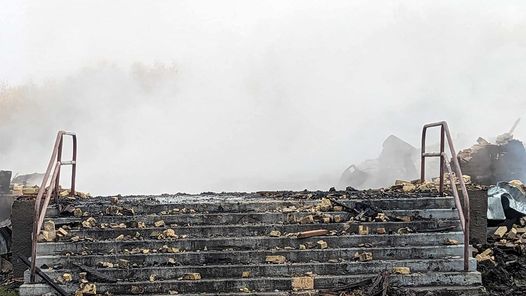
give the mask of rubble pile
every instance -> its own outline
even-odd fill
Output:
[[[10,194],[20,197],[27,197],[32,198],[36,197],[39,191],[40,187],[36,185],[26,185],[15,183],[10,183]],[[59,196],[65,198],[70,196],[71,191],[69,189],[65,189],[59,188]],[[78,191],[75,192],[75,197],[86,198],[90,197],[91,194]],[[50,188],[47,187],[44,192],[45,195]]]
[[[504,180],[519,180],[526,181],[526,150],[522,142],[513,138],[508,132],[502,136],[498,137],[496,143],[491,143],[482,138],[478,139],[476,144],[470,148],[464,149],[458,153],[458,157],[462,172],[467,175],[471,176],[474,183],[485,185],[492,185]]]
[[[400,180],[396,180],[394,185],[387,189],[390,191],[401,192],[409,194],[412,193],[426,193],[437,194],[439,189],[440,183],[440,178],[436,177],[431,180],[425,180],[423,183],[419,180],[410,181]],[[467,175],[463,175],[462,179],[468,190],[477,190],[486,189],[488,186],[481,185],[472,183],[471,177]],[[454,174],[450,177],[449,173],[444,173],[444,190],[451,191],[451,177],[454,179],[454,183],[457,187],[460,183],[459,178]]]
[[[478,270],[481,271],[483,284],[488,291],[489,295],[496,295],[517,296],[526,294],[526,218],[522,218],[519,223],[510,227],[504,226],[497,227],[488,237],[488,243],[483,245],[476,245],[477,250],[476,259],[478,263]]]

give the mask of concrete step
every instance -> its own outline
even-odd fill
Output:
[[[257,236],[265,236],[274,230],[280,231],[284,235],[287,233],[296,233],[310,230],[325,229],[331,231],[353,233],[357,233],[360,225],[369,227],[370,233],[375,233],[376,229],[380,228],[384,228],[387,233],[395,233],[401,228],[409,228],[415,232],[436,232],[457,231],[461,230],[458,221],[454,220],[421,220],[423,221],[401,222],[371,222],[312,224],[252,224],[244,225],[240,224],[224,225],[211,225],[179,226],[171,228],[180,236],[184,235],[190,237],[234,237]],[[103,229],[97,228],[88,228],[76,227],[69,231],[69,236],[62,240],[69,240],[71,236],[87,237],[96,238],[100,240],[113,239],[120,235],[127,235],[134,236],[137,232],[144,238],[149,238],[153,231],[162,231],[167,228],[150,227],[146,228],[133,228],[117,229],[107,228]]]
[[[75,206],[92,214],[104,211],[109,207],[117,206],[129,209],[133,208],[136,213],[159,213],[163,211],[168,211],[176,209],[183,210],[193,210],[200,213],[209,212],[209,213],[240,212],[244,213],[251,212],[267,212],[280,211],[286,207],[294,206],[298,208],[307,207],[313,207],[320,203],[320,200],[300,200],[296,199],[284,200],[263,199],[239,200],[230,201],[226,200],[220,203],[216,201],[188,201],[182,202],[178,199],[175,203],[169,203],[169,199],[164,198],[160,199],[140,199],[136,200],[132,199],[121,200],[118,204],[114,205],[107,200],[102,201],[78,202],[74,203]],[[404,198],[394,199],[390,198],[365,200],[363,199],[346,199],[338,200],[338,202],[352,208],[359,202],[364,203],[383,210],[397,210],[432,209],[450,209],[455,207],[454,199],[451,197],[423,197],[421,198]],[[56,207],[51,206],[48,210],[50,216],[56,216],[58,212]]]
[[[155,275],[157,280],[167,280],[180,278],[187,273],[199,273],[204,279],[219,278],[240,278],[243,272],[250,272],[252,277],[276,277],[299,276],[311,272],[317,275],[338,275],[374,273],[379,273],[385,271],[390,271],[395,267],[409,267],[412,273],[433,271],[450,272],[463,270],[463,259],[429,259],[427,260],[420,259],[416,260],[378,260],[366,262],[358,262],[352,261],[332,263],[320,263],[316,262],[284,264],[225,265],[189,266],[163,266],[125,269],[119,268],[93,268],[98,272],[111,278],[119,280],[148,281],[151,274]],[[46,274],[52,278],[56,278],[67,272],[71,272],[75,281],[79,281],[77,277],[80,270],[76,268],[72,270],[67,269],[55,270],[45,270]],[[472,258],[470,261],[471,270],[476,270],[476,261]]]
[[[433,291],[433,296],[487,296],[485,289],[481,286],[438,286],[428,287],[430,286],[418,288],[414,287],[403,287],[408,291],[414,293],[413,296],[429,296],[429,291]],[[310,294],[307,292],[303,292],[259,292],[219,293],[177,294],[179,296],[254,296],[302,296],[321,295],[318,293]],[[150,296],[171,296],[168,294],[150,294]],[[136,296],[128,294],[120,296]]]
[[[291,296],[290,292],[240,292],[236,293],[199,293],[183,294],[179,293],[175,295],[182,296]],[[46,284],[38,283],[34,284],[24,283],[19,290],[20,295],[25,296],[40,296],[44,295],[48,293],[53,293],[54,296],[56,292],[50,287]],[[150,296],[172,296],[175,294],[160,294],[157,293],[153,294],[147,294]],[[138,294],[118,294],[124,296],[135,296]]]
[[[362,245],[377,246],[416,246],[443,245],[447,239],[463,242],[463,232],[447,232],[445,233],[426,233],[392,234],[348,235],[315,237],[300,239],[293,237],[232,237],[210,238],[167,239],[157,240],[146,239],[142,240],[80,241],[75,243],[65,242],[38,243],[37,249],[38,255],[60,254],[71,253],[78,254],[82,252],[99,253],[122,252],[126,249],[131,250],[135,248],[160,249],[165,245],[187,251],[207,250],[241,250],[270,249],[290,247],[297,250],[301,245],[309,243],[316,245],[316,241],[323,240],[327,243],[329,248],[350,248]]]
[[[481,286],[435,286],[433,287],[405,287],[406,290],[412,291],[414,296],[427,296],[429,291],[433,291],[433,296],[478,296],[487,295],[484,288]],[[185,294],[178,293],[177,296],[294,296],[319,295],[319,293],[311,294],[299,292],[298,293],[284,292],[240,292],[236,293],[183,293]],[[46,285],[42,284],[34,284],[39,294],[22,294],[29,296],[39,296],[46,293]],[[150,296],[171,296],[174,294],[147,294]],[[27,291],[28,284],[23,284],[22,290]],[[121,294],[121,296],[136,296],[136,294]],[[47,292],[52,292],[51,290],[47,290]]]
[[[281,255],[285,257],[288,263],[326,262],[330,260],[345,261],[352,261],[356,252],[371,252],[374,260],[428,259],[457,259],[462,257],[464,248],[461,244],[452,246],[433,246],[405,247],[397,246],[375,247],[339,248],[323,249],[293,250],[282,249],[278,250],[221,251],[194,251],[175,253],[103,254],[63,256],[59,255],[40,255],[37,259],[37,265],[43,268],[61,265],[65,268],[72,268],[74,263],[90,266],[95,266],[101,261],[116,263],[121,259],[130,261],[130,265],[136,264],[141,267],[152,266],[166,266],[171,258],[179,265],[194,265],[245,264],[264,264],[267,255]]]
[[[214,213],[204,214],[200,213],[190,214],[160,215],[111,216],[106,215],[94,217],[98,223],[122,223],[131,222],[131,219],[139,221],[145,222],[147,226],[152,226],[154,222],[162,219],[166,224],[191,225],[214,225],[237,224],[265,224],[292,223],[308,215],[314,215],[317,213],[301,212],[286,213],[274,212],[266,213]],[[392,210],[384,211],[387,215],[396,216],[407,216],[418,217],[414,220],[430,219],[458,219],[458,211],[455,209],[427,209],[423,210]],[[80,223],[87,218],[67,217],[56,217],[51,219],[58,225],[76,223]],[[350,217],[350,214],[346,212],[324,212],[319,215],[341,215],[346,222]]]
[[[292,290],[291,283],[291,277],[271,277],[267,278],[246,278],[224,279],[203,279],[196,281],[174,280],[158,281],[128,282],[122,281],[114,284],[110,283],[97,283],[97,293],[111,292],[113,294],[140,294],[165,293],[168,291],[177,291],[178,293],[223,292],[239,292],[240,289],[247,288],[251,291],[288,291]],[[402,286],[471,286],[480,284],[481,280],[480,272],[432,272],[428,273],[418,273],[407,275],[390,275],[390,283]],[[364,279],[376,277],[375,273],[370,275],[321,276],[315,276],[315,289],[333,289],[348,284],[360,281]],[[78,286],[74,282],[63,286],[68,292],[74,292]]]

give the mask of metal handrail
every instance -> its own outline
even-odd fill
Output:
[[[56,204],[58,204],[58,196],[60,188],[60,171],[62,165],[71,165],[72,167],[70,196],[74,196],[75,194],[76,167],[77,161],[77,139],[75,134],[70,132],[58,131],[54,147],[50,161],[35,200],[33,229],[32,238],[31,270],[30,278],[31,282],[35,282],[37,242],[44,220],[51,197],[54,192],[54,199]],[[62,161],[63,140],[64,136],[71,136],[73,143],[73,152],[71,161]],[[51,177],[49,187],[47,187],[50,175]],[[45,194],[44,200],[41,199]]]
[[[443,121],[424,125],[422,132],[421,161],[421,182],[425,182],[425,157],[440,157],[440,174],[439,193],[443,195],[444,189],[444,168],[448,171],[452,192],[455,199],[455,203],[458,211],[461,224],[464,235],[464,270],[469,272],[469,260],[470,256],[469,249],[470,210],[469,201],[469,197],[454,147],[450,131],[447,122]],[[426,130],[433,127],[440,127],[440,153],[426,153]],[[447,137],[447,140],[452,159],[455,175],[456,175],[460,185],[463,198],[463,203],[460,199],[452,169],[445,151],[445,141]]]

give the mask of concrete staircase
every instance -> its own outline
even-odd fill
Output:
[[[218,194],[159,196],[101,197],[69,201],[71,215],[60,214],[56,207],[49,207],[47,217],[55,223],[56,230],[62,227],[67,233],[51,242],[38,242],[37,265],[51,278],[57,280],[66,291],[72,295],[79,289],[79,275],[84,267],[89,284],[81,284],[86,290],[95,285],[97,293],[103,295],[248,295],[318,295],[317,292],[293,292],[292,282],[294,278],[306,276],[314,279],[314,289],[318,291],[331,290],[378,276],[382,272],[390,272],[389,284],[406,287],[418,293],[430,290],[447,290],[449,295],[476,295],[480,292],[481,278],[476,269],[476,261],[470,257],[470,272],[463,272],[463,238],[453,198],[352,191],[354,192],[315,192],[244,194]],[[26,282],[20,289],[20,295],[42,295],[55,292],[45,283],[30,283],[26,274]],[[319,229],[328,230],[329,234],[299,239],[298,233]],[[410,267],[410,274],[391,273],[395,267]],[[270,263],[268,256],[284,256],[285,263]],[[363,226],[368,227],[368,233],[364,232]],[[68,278],[68,273],[72,275],[72,282]]]

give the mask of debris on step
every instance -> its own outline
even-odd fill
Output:
[[[293,277],[291,283],[292,289],[296,291],[301,290],[313,290],[314,288],[314,277],[310,276],[304,276],[300,277]]]
[[[144,294],[144,292],[145,290],[143,286],[137,286],[133,285],[132,287],[131,285],[130,291],[132,294],[137,295]]]
[[[250,289],[246,287],[243,287],[239,289],[240,292],[245,293],[249,293],[251,292]]]
[[[321,249],[326,249],[328,248],[328,244],[324,241],[322,240],[318,240],[320,241],[317,241],[318,248]]]
[[[88,218],[82,222],[82,226],[85,228],[91,228],[96,227],[97,223],[96,219],[92,217],[90,217]]]
[[[267,255],[265,261],[268,263],[278,264],[282,264],[286,262],[286,258],[284,256],[280,255]]]
[[[287,207],[283,208],[282,207],[281,212],[286,213],[290,213],[298,211],[296,210],[298,209],[294,206],[291,206]]]
[[[323,236],[327,235],[329,231],[326,229],[318,229],[316,230],[312,230],[300,232],[297,236],[299,238],[307,238],[317,236]]]
[[[115,229],[125,229],[127,228],[126,224],[122,223],[110,223],[110,228]]]
[[[281,232],[276,230],[272,230],[269,234],[270,237],[279,237],[281,236]]]
[[[363,262],[365,262],[373,260],[373,257],[371,252],[356,252],[353,257],[356,260]]]
[[[74,217],[75,217],[79,218],[83,216],[83,211],[79,208],[75,208],[73,211],[73,213]]]
[[[450,239],[449,238],[445,240],[444,243],[446,245],[458,245],[459,243],[459,241],[458,240]]]
[[[361,235],[368,235],[369,233],[369,228],[367,226],[363,225],[359,225],[358,228],[358,234]]]
[[[386,232],[385,228],[381,227],[379,228],[377,228],[376,231],[377,234],[385,234]]]
[[[407,227],[402,227],[404,228],[399,228],[397,231],[398,234],[408,234],[412,232],[413,232],[411,228]]]
[[[176,232],[172,229],[171,228],[167,229],[163,231],[163,235],[167,238],[175,238],[178,236],[174,233]]]
[[[66,237],[68,235],[68,231],[67,230],[66,231],[64,227],[60,227],[56,232],[57,236],[61,238]]]
[[[80,288],[76,290],[75,295],[76,296],[95,295],[97,295],[97,291],[96,286],[94,283],[90,283],[86,281],[87,282],[81,282],[79,287]]]
[[[300,224],[312,224],[314,223],[314,219],[313,215],[309,215],[302,217],[299,221]]]
[[[316,207],[316,210],[319,211],[323,212],[327,212],[332,210],[332,201],[327,198],[322,198],[319,203]]]
[[[411,273],[410,268],[408,267],[394,267],[393,269],[393,273],[398,274],[406,275]]]
[[[384,213],[379,213],[375,216],[374,220],[377,222],[385,222],[389,221],[389,220],[386,214]]]
[[[344,218],[340,215],[334,215],[333,218],[334,223],[340,223],[344,222]]]
[[[118,267],[123,269],[127,269],[130,268],[130,261],[125,259],[119,259],[118,262]]]
[[[102,261],[104,262],[100,262],[97,264],[99,267],[108,268],[114,268],[114,264],[110,262],[108,262]]]
[[[413,220],[413,217],[409,216],[398,216],[396,217],[398,221],[409,223],[410,222]]]
[[[69,273],[65,273],[62,275],[58,276],[57,280],[55,281],[60,284],[64,284],[72,281],[73,279],[72,275]]]
[[[251,276],[251,272],[249,271],[243,271],[242,274],[242,278],[250,278]]]
[[[185,280],[201,280],[201,276],[200,273],[187,273],[183,275],[182,279]]]
[[[55,240],[57,236],[56,233],[55,227],[55,223],[53,221],[49,220],[48,220],[43,223],[43,229],[41,233],[42,237],[42,240],[49,242],[51,242]]]
[[[162,220],[157,220],[159,221],[155,221],[154,224],[155,227],[163,227],[165,226],[165,222]]]

